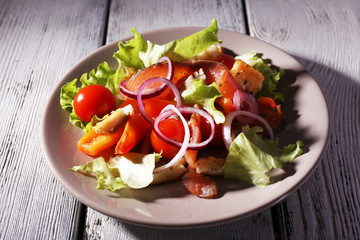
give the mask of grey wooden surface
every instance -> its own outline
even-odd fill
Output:
[[[1,115],[0,130],[0,239],[243,239],[358,239],[360,235],[360,125],[360,4],[359,0],[295,1],[276,0],[222,1],[189,0],[183,1],[148,0],[123,1],[107,0],[55,0],[0,0],[0,109]],[[218,226],[189,230],[161,230],[126,224],[97,212],[81,204],[62,188],[50,171],[40,147],[39,126],[44,105],[51,90],[70,67],[102,45],[130,35],[129,29],[134,26],[140,32],[177,26],[207,26],[212,18],[217,18],[220,28],[249,34],[268,42],[286,51],[303,64],[318,82],[329,104],[331,125],[329,145],[318,168],[302,187],[274,207],[246,219]]]

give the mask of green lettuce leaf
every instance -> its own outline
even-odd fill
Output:
[[[281,148],[279,148],[278,140],[274,141],[267,139],[263,139],[257,134],[263,132],[262,128],[258,126],[251,128],[247,126],[243,128],[243,132],[236,137],[230,147],[224,168],[224,178],[243,180],[259,187],[265,187],[270,183],[270,179],[268,175],[269,171],[275,168],[281,168],[303,153],[301,148],[304,144],[300,141],[297,141],[296,144],[290,144]]]
[[[130,152],[128,153],[111,158],[108,164],[109,168],[117,172],[121,179],[130,187],[136,189],[147,187],[153,180],[153,171],[155,167],[155,162],[161,158],[161,155],[156,153],[152,154],[146,154],[134,153]]]
[[[142,60],[140,59],[139,54],[139,53],[147,48],[147,42],[143,39],[142,35],[135,30],[135,28],[132,28],[131,31],[134,36],[132,39],[123,43],[120,41],[118,45],[119,49],[114,55],[114,57],[118,59],[120,63],[124,66],[131,67],[135,68],[137,70],[143,68],[144,68],[144,64]]]
[[[183,91],[181,95],[183,103],[188,104],[198,104],[202,106],[204,110],[206,110],[214,119],[217,124],[225,122],[225,117],[223,113],[215,108],[215,105],[214,105],[216,98],[221,97],[221,94],[217,88],[216,82],[210,85],[206,85],[202,80],[198,79],[194,79],[191,87]]]
[[[285,73],[283,70],[277,71],[264,62],[263,59],[258,56],[257,55],[254,51],[252,51],[248,53],[240,56],[237,56],[236,59],[239,59],[245,62],[262,73],[264,77],[264,81],[263,81],[261,90],[260,91],[256,93],[256,97],[270,97],[277,100],[284,102],[284,97],[283,93],[277,91],[277,87],[280,79]]]
[[[120,177],[115,175],[108,166],[106,162],[103,157],[99,157],[83,165],[79,166],[75,166],[69,170],[76,172],[77,171],[83,171],[87,173],[88,174],[96,173],[97,183],[98,183],[97,188],[98,189],[107,189],[113,191],[115,191],[125,187],[128,187]]]
[[[129,152],[123,155],[119,155],[110,159],[107,163],[102,156],[80,166],[75,166],[69,170],[74,171],[82,171],[88,174],[96,173],[97,183],[97,189],[107,189],[111,191],[115,191],[125,187],[128,187],[136,189],[147,187],[153,180],[153,171],[155,167],[155,162],[161,158],[161,154],[142,154]]]
[[[147,41],[147,48],[141,51],[139,56],[142,60],[146,68],[147,67],[156,63],[162,56],[166,56],[170,57],[174,61],[179,61],[188,59],[202,52],[212,45],[220,42],[217,37],[218,29],[217,24],[217,20],[213,19],[210,26],[198,32],[186,37],[172,41],[166,44],[162,45],[158,45]]]

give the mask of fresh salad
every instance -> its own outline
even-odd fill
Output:
[[[212,176],[221,176],[227,179],[234,179],[248,182],[258,187],[265,187],[270,183],[269,172],[275,168],[281,168],[303,153],[301,141],[280,147],[278,141],[274,136],[274,130],[280,127],[283,120],[281,105],[285,102],[284,95],[278,89],[278,81],[284,74],[283,70],[278,71],[267,64],[253,51],[239,56],[233,56],[226,54],[217,35],[218,31],[217,22],[214,18],[210,26],[190,36],[159,45],[146,40],[134,28],[130,30],[135,38],[118,44],[119,49],[113,56],[118,62],[118,69],[111,69],[107,62],[100,63],[96,70],[83,74],[78,82],[76,78],[61,88],[60,105],[70,112],[70,122],[84,130],[85,134],[78,142],[78,150],[93,157],[92,161],[69,169],[75,172],[81,172],[97,178],[97,188],[116,191],[122,188],[140,189],[152,185],[181,179],[186,189],[191,193],[202,198],[215,198],[218,193],[218,187]],[[209,155],[214,149],[225,150],[225,156]]]

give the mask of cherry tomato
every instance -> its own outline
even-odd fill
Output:
[[[221,54],[216,56],[211,60],[224,64],[229,70],[231,70],[234,64],[235,60],[233,57],[227,54]]]
[[[90,85],[81,89],[76,95],[74,99],[74,110],[77,116],[82,120],[86,122],[90,122],[93,115],[97,115],[98,117],[102,117],[110,112],[116,108],[115,98],[110,90],[103,86],[99,85]]]
[[[220,146],[224,145],[222,133],[222,124],[216,124],[215,127],[215,134],[213,139],[209,144],[209,145],[214,146]],[[200,122],[201,124],[201,132],[203,139],[207,139],[210,136],[211,132],[211,128],[209,122],[205,119],[203,118],[202,117]]]
[[[169,118],[164,120],[159,123],[159,128],[162,133],[169,138],[179,142],[183,142],[185,133],[183,124],[182,124],[181,120],[173,118]],[[179,150],[180,149],[167,143],[163,141],[155,134],[154,129],[151,134],[151,142],[152,146],[156,152],[160,153],[161,151],[163,157],[169,160],[171,159],[176,155]]]

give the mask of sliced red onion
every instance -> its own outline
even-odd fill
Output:
[[[243,116],[247,117],[252,118],[260,122],[264,126],[266,131],[268,132],[271,139],[274,140],[274,137],[272,129],[269,124],[262,116],[246,111],[233,111],[235,112],[231,112],[226,116],[225,121],[223,125],[223,135],[225,146],[228,150],[233,140],[231,134],[231,126],[234,118],[238,116]]]
[[[162,84],[159,88],[150,90],[142,94],[142,99],[146,99],[154,97],[160,95],[165,90],[167,86],[164,84]],[[160,58],[158,62],[162,62],[167,61],[168,63],[168,74],[166,78],[170,81],[172,81],[174,74],[174,64],[172,60],[168,57],[164,56],[165,57]],[[127,89],[125,85],[126,85],[127,81],[122,81],[119,86],[119,90],[127,97],[136,99],[137,97],[137,92],[134,92]]]
[[[174,83],[165,78],[154,77],[144,82],[140,87],[137,94],[137,102],[139,109],[139,110],[142,115],[148,122],[152,124],[154,121],[147,113],[144,106],[142,102],[143,96],[142,91],[143,93],[143,91],[147,85],[155,82],[159,82],[159,81],[163,83],[165,87],[167,86],[171,88],[175,96],[176,102],[176,107],[180,107],[181,105],[181,96],[179,91]],[[153,97],[159,95],[155,93]]]
[[[233,104],[235,107],[235,111],[245,110],[245,109],[241,108],[244,103],[248,105],[248,110],[247,108],[246,111],[251,112],[255,114],[259,114],[259,104],[255,97],[251,94],[239,89],[235,91],[233,99]],[[252,118],[242,117],[240,120],[240,116],[237,116],[238,120],[245,124],[250,124],[253,120]]]
[[[147,99],[152,98],[159,95],[166,90],[167,86],[168,85],[163,84],[158,88],[150,90],[145,93],[142,94],[142,99]],[[137,97],[137,92],[134,92],[129,90],[125,87],[126,83],[126,81],[122,81],[119,86],[119,90],[127,97],[136,99]]]
[[[160,172],[175,165],[175,164],[181,160],[185,153],[188,147],[190,139],[190,130],[186,120],[185,119],[177,108],[172,105],[167,105],[156,119],[154,125],[154,129],[158,128],[158,124],[159,120],[157,119],[163,119],[164,113],[169,112],[171,112],[171,115],[176,114],[179,116],[184,126],[185,133],[183,142],[181,145],[181,147],[175,157],[166,164],[154,169],[154,172]]]
[[[174,64],[172,60],[168,57],[166,56],[161,57],[158,61],[158,62],[162,62],[167,61],[168,63],[168,74],[166,78],[170,80],[171,81],[173,80],[174,72]]]
[[[204,110],[192,107],[177,107],[178,111],[183,114],[185,113],[190,114],[195,113],[206,119],[210,124],[211,129],[211,133],[209,137],[204,141],[200,143],[189,143],[188,146],[188,150],[199,150],[204,148],[211,142],[214,137],[215,133],[215,123],[213,119],[210,114],[209,114],[205,111]],[[154,131],[157,136],[163,141],[176,147],[181,148],[183,144],[167,137],[159,130],[159,123],[166,118],[170,117],[171,116],[175,114],[171,111],[164,111],[155,119],[154,124]]]

